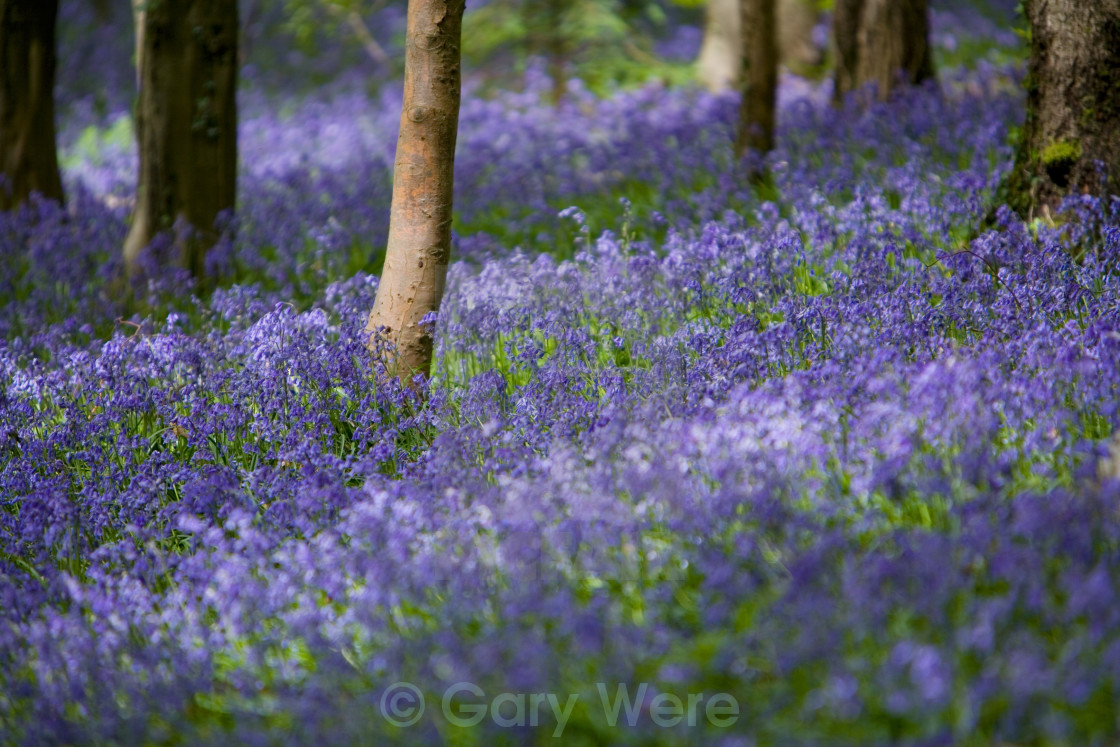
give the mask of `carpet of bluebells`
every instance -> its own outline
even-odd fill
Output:
[[[783,77],[778,149],[768,157],[769,179],[752,185],[730,153],[738,99],[652,85],[601,100],[574,87],[563,109],[541,104],[546,80],[490,99],[464,95],[456,186],[455,262],[438,322],[436,370],[426,398],[383,379],[362,342],[385,238],[399,94],[339,86],[286,107],[249,89],[243,96],[241,202],[209,264],[221,283],[203,295],[152,256],[141,297],[128,299],[115,281],[136,172],[128,120],[63,125],[68,207],[38,202],[0,220],[0,744],[1107,745],[1120,738],[1120,446],[1111,436],[1120,415],[1120,205],[1085,197],[1026,222],[1002,209],[984,223],[1023,112],[1018,71],[980,62],[883,106],[830,108],[828,87]],[[486,693],[579,696],[562,731],[546,705],[535,723],[514,724],[514,707],[467,729],[441,715],[441,694],[463,681]],[[663,694],[727,694],[740,706],[737,722],[658,725],[653,710]],[[428,705],[415,725],[397,726],[385,713],[387,687],[411,682]],[[632,718],[610,719],[597,688],[645,685]]]

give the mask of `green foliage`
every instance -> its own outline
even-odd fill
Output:
[[[134,127],[131,117],[122,115],[106,128],[95,126],[86,127],[73,145],[59,152],[60,166],[64,169],[72,169],[84,163],[100,167],[104,162],[103,153],[131,148],[134,141]]]
[[[935,44],[933,48],[935,67],[942,70],[963,67],[974,69],[981,60],[996,66],[1025,64],[1029,47],[1029,26],[1020,12],[1011,17],[1006,7],[983,0],[972,4],[970,9],[997,28],[1006,28],[1010,25],[1016,36],[1016,43],[981,33],[961,33],[952,35],[953,44]]]
[[[284,27],[294,38],[297,48],[312,57],[319,51],[325,37],[339,40],[356,50],[360,49],[364,55],[379,66],[399,68],[401,63],[383,47],[370,28],[370,19],[391,5],[404,5],[408,0],[284,0],[285,20]]]
[[[653,38],[676,27],[682,16],[698,22],[703,0],[659,0],[650,3],[631,0],[482,0],[468,4],[463,27],[463,51],[465,63],[497,87],[509,87],[509,72],[521,77],[531,57],[542,58],[554,63],[550,72],[563,80],[577,78],[600,96],[620,87],[633,87],[655,78],[671,85],[689,82],[693,75],[690,63],[662,61],[653,52]],[[314,59],[329,48],[354,63],[364,56],[380,68],[399,73],[404,64],[399,52],[386,43],[386,34],[379,32],[377,19],[382,10],[404,7],[406,0],[283,0],[283,26],[300,52]]]
[[[463,29],[463,54],[469,65],[478,67],[500,60],[512,61],[512,68],[518,75],[525,71],[530,57],[545,58],[558,88],[569,78],[579,78],[593,91],[603,95],[615,88],[638,85],[654,77],[670,83],[682,83],[691,78],[689,66],[664,62],[652,53],[652,34],[669,25],[669,18],[661,3],[634,4],[625,0],[491,0],[479,6],[468,6]]]

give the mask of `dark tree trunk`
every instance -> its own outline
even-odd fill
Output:
[[[778,55],[775,12],[775,0],[741,0],[744,71],[744,82],[736,149],[737,155],[741,157],[749,149],[764,154],[773,149],[775,118]]]
[[[1027,117],[1014,168],[1005,183],[1005,198],[1009,205],[1028,220],[1039,208],[1055,208],[1070,193],[1120,194],[1120,0],[1027,0],[1023,6],[1032,32],[1028,78]]]
[[[460,61],[461,29],[465,0],[409,0],[403,105],[396,156],[390,224],[384,268],[366,329],[374,350],[383,340],[392,346],[386,363],[390,372],[409,383],[415,375],[429,376],[433,350],[432,328],[422,322],[426,316],[440,308],[450,256],[450,235],[452,220],[453,172],[461,92]]]
[[[832,22],[832,31],[835,59],[833,102],[840,104],[847,93],[858,88],[857,77],[859,45],[859,30],[864,0],[835,0]]]
[[[874,82],[879,100],[886,100],[899,85],[916,85],[934,76],[929,33],[929,14],[926,0],[837,0],[833,20],[833,33],[837,59],[834,93],[835,101],[841,101],[844,94]]]
[[[926,0],[866,0],[863,13],[859,39],[860,48],[857,72],[859,83],[876,82],[879,98],[884,101],[898,84],[915,85],[933,77],[934,73],[929,38],[929,18]]]
[[[545,30],[549,72],[553,87],[552,97],[554,106],[560,106],[567,92],[567,44],[562,26],[564,19],[564,0],[548,0],[547,11],[548,26]]]
[[[140,161],[136,208],[123,253],[129,273],[135,272],[137,256],[159,232],[170,230],[181,219],[191,228],[192,235],[178,242],[179,262],[197,277],[203,278],[205,253],[216,239],[214,224],[218,214],[235,206],[237,155],[237,113],[236,108],[238,16],[237,0],[163,0],[145,3],[138,17],[140,89],[136,113]]]
[[[742,59],[744,47],[741,37],[741,15],[740,0],[708,0],[705,15],[705,24],[702,43],[697,63],[697,77],[703,85],[713,92],[721,92],[739,88],[744,65]],[[821,62],[824,50],[817,47],[812,32],[819,16],[815,0],[776,0],[777,45],[779,62],[796,72],[810,71]]]
[[[61,202],[64,198],[57,159],[53,93],[56,67],[55,32],[58,4],[57,0],[0,0],[0,209],[7,210],[20,205],[34,192]]]
[[[575,50],[570,38],[572,31],[569,27],[572,0],[538,0],[534,2],[512,3],[517,8],[507,8],[508,12],[519,13],[525,36],[524,42],[526,51],[533,56],[538,56],[545,60],[551,88],[549,96],[554,106],[560,107],[567,93],[570,62]]]

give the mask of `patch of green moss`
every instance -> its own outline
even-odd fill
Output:
[[[1060,140],[1052,143],[1043,150],[1041,157],[1043,164],[1048,167],[1062,163],[1071,164],[1081,160],[1082,150],[1079,140]]]
[[[1041,155],[1042,163],[1047,175],[1054,184],[1063,190],[1068,187],[1072,171],[1082,156],[1082,150],[1079,140],[1059,140],[1052,143],[1045,148]]]

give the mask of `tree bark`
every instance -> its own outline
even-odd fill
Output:
[[[1028,83],[1027,116],[1013,171],[1005,182],[1006,203],[1028,220],[1042,207],[1056,208],[1067,194],[1120,194],[1120,0],[1026,0],[1024,8],[1031,31]]]
[[[548,60],[549,74],[553,84],[552,97],[554,106],[560,107],[567,92],[567,45],[562,27],[564,19],[564,8],[565,0],[548,0],[546,8],[548,23],[544,32],[547,38],[545,44]],[[535,12],[535,8],[528,11]]]
[[[109,22],[112,16],[109,0],[94,0],[94,7],[99,23],[104,24]]]
[[[858,88],[857,75],[859,52],[859,30],[864,0],[835,0],[832,21],[832,32],[835,61],[833,103],[840,104],[847,93]]]
[[[916,85],[934,76],[931,48],[929,41],[929,17],[927,0],[837,0],[834,11],[833,32],[837,60],[833,98],[838,102],[849,92],[874,82],[879,100],[886,101],[899,85]]]
[[[57,158],[54,113],[54,88],[56,64],[56,42],[55,35],[58,0],[0,0],[0,210],[8,210],[22,204],[33,192],[61,202],[64,198]]]
[[[134,62],[136,74],[136,79],[137,91],[139,92],[141,85],[141,75],[143,68],[142,62],[144,41],[145,15],[145,10],[148,0],[132,0],[135,33],[134,38]]]
[[[124,260],[130,275],[134,273],[139,252],[160,232],[170,230],[181,219],[189,226],[193,235],[177,240],[178,262],[197,278],[204,278],[206,249],[216,241],[214,222],[221,212],[234,209],[236,194],[237,144],[236,90],[238,69],[238,12],[236,0],[161,0],[145,3],[138,16],[138,55],[140,86],[136,115],[140,163],[136,206],[124,249]]]
[[[813,32],[819,16],[816,0],[777,0],[776,8],[779,61],[794,72],[803,74],[822,64],[824,56],[824,50],[818,46],[813,37]]]
[[[432,325],[422,323],[426,316],[438,310],[443,295],[450,255],[450,234],[452,219],[453,171],[461,91],[460,70],[461,26],[465,0],[409,0],[403,105],[396,157],[390,225],[385,263],[373,309],[367,324],[371,349],[380,350],[382,341],[391,345],[385,362],[390,372],[408,383],[417,375],[429,376],[433,349]]]
[[[713,92],[728,91],[740,87],[744,46],[741,35],[742,20],[739,0],[709,0],[706,12],[705,28],[697,64],[697,76],[701,83]],[[812,33],[818,14],[811,0],[776,0],[778,60],[794,70],[802,69],[820,64],[822,52],[813,42]]]
[[[748,149],[764,154],[773,149],[778,56],[776,28],[775,0],[741,0],[743,38],[744,82],[736,147],[737,156],[742,157]]]

